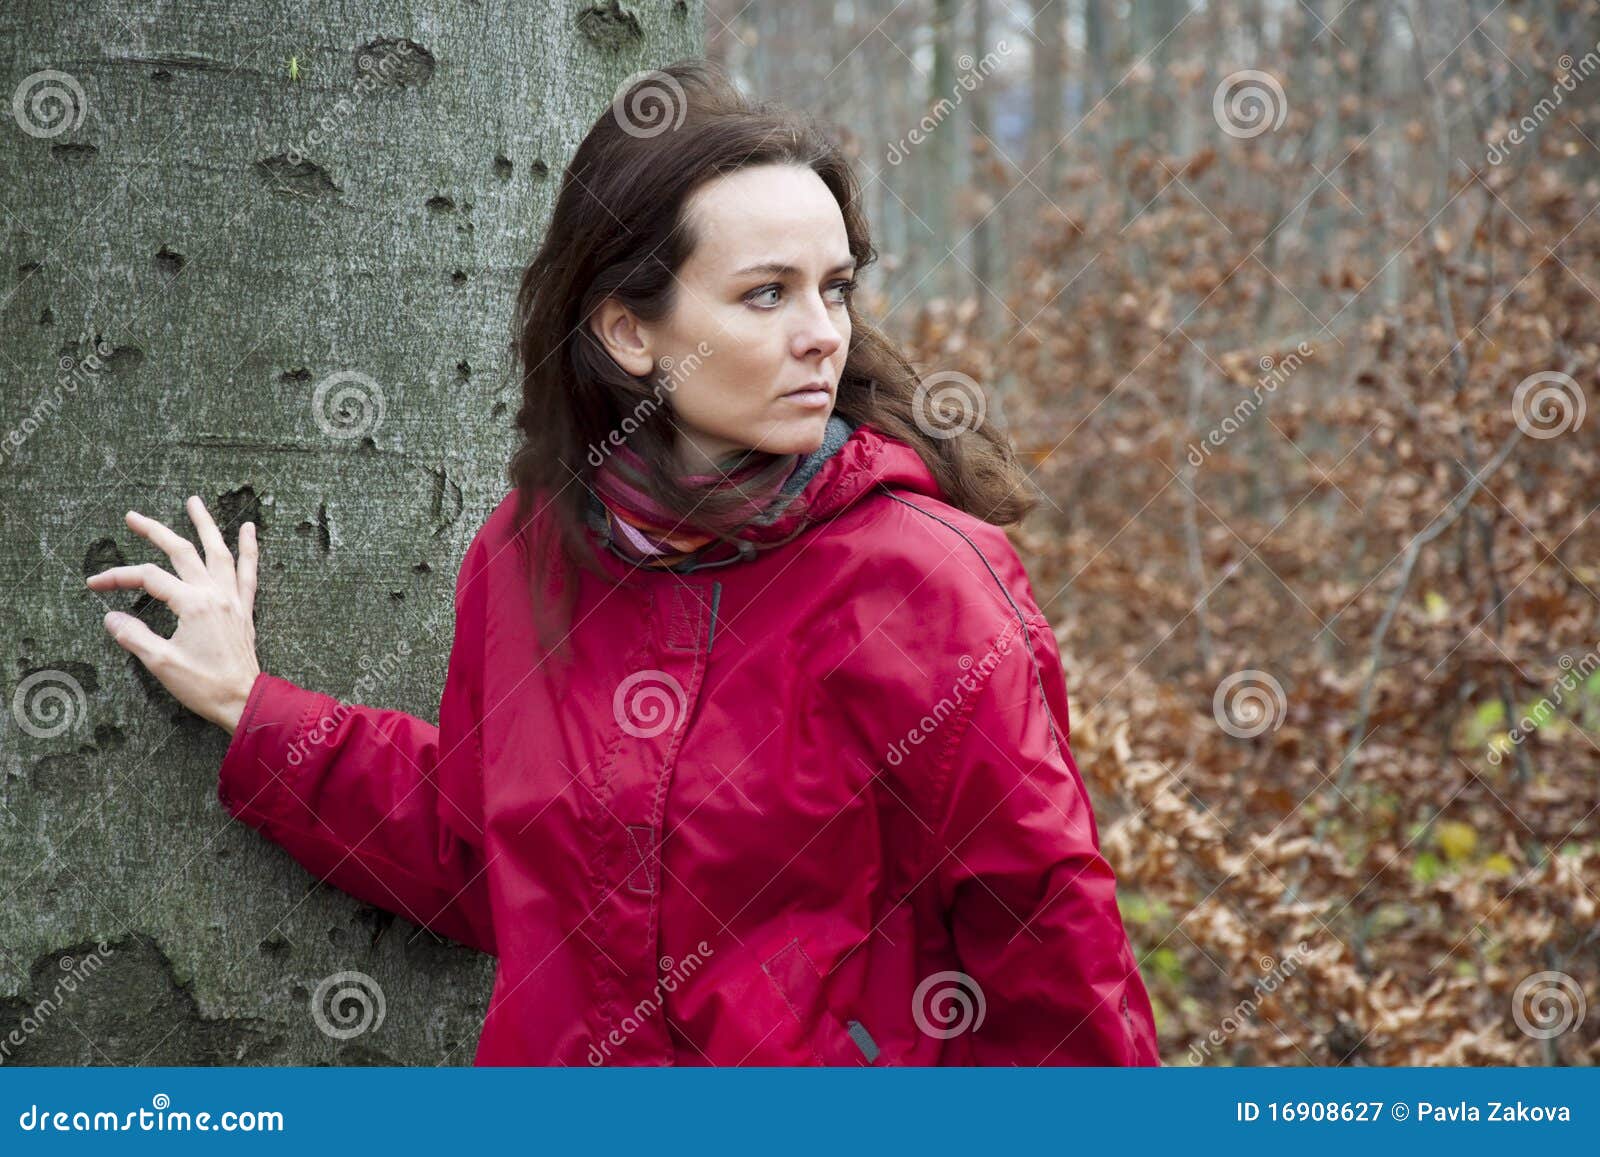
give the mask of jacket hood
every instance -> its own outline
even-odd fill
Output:
[[[868,424],[854,425],[838,414],[829,423],[831,431],[837,422],[847,431],[831,451],[829,439],[795,471],[797,476],[808,475],[797,497],[760,525],[747,528],[748,537],[764,542],[780,540],[793,533],[802,522],[831,519],[858,503],[880,484],[899,489],[907,489],[937,498],[942,496],[934,477],[915,449]]]

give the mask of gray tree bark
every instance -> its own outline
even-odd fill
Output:
[[[454,576],[469,539],[502,494],[517,393],[508,358],[508,323],[518,274],[535,247],[566,160],[626,76],[700,51],[702,4],[665,2],[362,6],[93,4],[22,0],[0,14],[12,99],[0,165],[6,259],[0,329],[0,887],[0,1064],[470,1063],[489,994],[493,960],[335,892],[221,809],[214,792],[227,735],[183,709],[101,627],[106,609],[131,609],[167,635],[175,622],[162,603],[89,592],[82,577],[123,562],[167,561],[122,523],[133,507],[196,539],[182,502],[201,494],[236,550],[239,524],[254,519],[263,549],[256,622],[263,669],[344,699],[436,718],[452,623]]]

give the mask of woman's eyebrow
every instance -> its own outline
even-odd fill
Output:
[[[778,262],[768,261],[747,266],[736,271],[732,276],[739,277],[757,273],[775,276],[790,276],[799,272],[795,267]],[[825,276],[853,269],[855,265],[854,259],[848,259],[838,263],[826,272]]]

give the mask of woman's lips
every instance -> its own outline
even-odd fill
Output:
[[[831,392],[825,388],[818,387],[806,389],[783,395],[783,400],[788,400],[809,408],[819,408],[828,405],[831,400]]]

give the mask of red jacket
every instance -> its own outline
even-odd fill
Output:
[[[476,1064],[1159,1064],[1151,1009],[1121,922],[1090,802],[1068,746],[1068,704],[1056,641],[1006,533],[942,502],[934,479],[911,447],[862,425],[805,485],[818,526],[752,559],[698,572],[639,571],[620,589],[580,576],[570,665],[541,664],[509,494],[469,544],[456,584],[456,627],[437,727],[400,711],[350,705],[263,672],[257,679],[220,771],[219,797],[228,811],[276,841],[311,872],[354,896],[499,957]],[[627,565],[601,551],[615,574]]]

